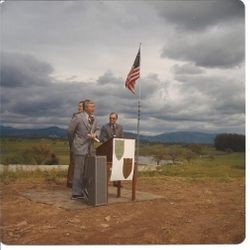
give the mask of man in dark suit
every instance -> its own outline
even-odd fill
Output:
[[[111,112],[109,115],[109,123],[108,123],[102,127],[100,136],[100,140],[103,142],[105,142],[112,138],[116,137],[121,138],[123,138],[124,137],[123,132],[123,127],[117,123],[118,118],[118,114],[114,112]]]
[[[109,123],[108,123],[102,127],[100,136],[100,140],[103,142],[105,142],[112,138],[116,138],[115,137],[119,138],[123,138],[124,136],[123,131],[123,127],[117,123],[118,118],[118,114],[114,112],[111,112],[109,115]],[[120,181],[113,181],[113,186],[119,187],[118,186],[122,187]]]
[[[70,149],[73,154],[74,162],[75,166],[74,167],[74,172],[72,190],[72,199],[87,199],[86,187],[86,183],[84,183],[84,179],[85,161],[87,155],[91,154],[91,148],[93,141],[97,139],[98,133],[98,129],[96,120],[94,116],[95,105],[93,101],[87,100],[85,103],[85,110],[74,116],[69,125],[68,132],[68,137],[69,141]]]

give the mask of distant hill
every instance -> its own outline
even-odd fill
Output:
[[[39,137],[60,138],[65,138],[67,137],[67,133],[66,129],[64,129],[57,127],[52,127],[37,129],[18,129],[10,127],[0,126],[0,132],[1,136],[6,137],[30,137],[35,138]]]
[[[216,134],[205,133],[199,132],[194,132],[185,131],[181,132],[178,132],[166,133],[155,136],[153,136],[151,141],[158,142],[180,143],[184,143],[188,144],[188,143],[207,144],[213,144],[216,136]]]
[[[178,143],[189,144],[193,143],[200,144],[213,144],[215,138],[217,134],[206,133],[198,132],[194,132],[184,131],[182,132],[177,132],[165,133],[158,135],[154,136],[150,136],[140,135],[140,140],[143,141],[153,142],[172,143]],[[131,133],[128,136],[128,138],[136,138],[136,137],[135,133],[133,137]],[[126,137],[126,133],[125,131],[125,135]]]
[[[213,144],[216,134],[205,133],[184,131],[185,132],[179,132],[165,133],[154,136],[150,136],[140,135],[140,140],[143,141],[153,142],[174,143],[184,143],[188,144],[192,143],[203,144]],[[18,137],[41,138],[67,138],[67,130],[57,127],[52,127],[37,129],[18,129],[10,127],[0,126],[0,133],[2,137]],[[124,131],[125,138],[136,138],[136,134]]]

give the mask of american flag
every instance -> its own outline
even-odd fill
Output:
[[[125,81],[125,85],[134,95],[135,93],[135,82],[140,76],[140,47],[139,49],[135,59],[132,67],[130,71],[127,76],[126,83]]]

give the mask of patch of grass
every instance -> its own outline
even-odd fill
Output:
[[[141,177],[152,177],[161,176],[161,173],[158,171],[141,171],[143,172],[138,172],[138,176]]]
[[[68,165],[69,163],[69,152],[68,141],[65,139],[60,139],[40,138],[2,138],[1,143],[1,156],[0,161],[1,163],[8,162],[8,159],[11,159],[13,162],[13,158],[17,158],[16,159],[17,164],[20,158],[21,159],[24,154],[25,151],[35,145],[43,145],[48,147],[51,148],[59,160],[59,163],[63,165]]]
[[[56,182],[61,182],[61,180],[65,179],[67,175],[67,171],[66,170],[62,170],[52,169],[48,171],[35,170],[33,171],[27,171],[20,168],[15,171],[11,171],[6,168],[0,174],[0,181],[6,184],[11,183],[9,182],[14,182],[17,180],[23,180],[21,179],[30,180],[36,180],[40,179],[45,180],[49,182],[53,182],[58,183]]]
[[[192,161],[188,164],[188,163],[181,165],[175,165],[171,166],[165,165],[162,170],[162,174],[169,176],[177,176],[186,177],[195,180],[203,178],[216,178],[222,180],[229,180],[232,178],[245,178],[245,154],[241,153],[230,153],[232,154],[219,155],[215,156],[213,160],[206,158],[199,158]]]
[[[245,165],[233,165],[232,168],[238,169],[245,170]]]

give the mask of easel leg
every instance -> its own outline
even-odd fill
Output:
[[[117,196],[118,198],[121,197],[121,181],[117,181]]]
[[[108,189],[109,185],[110,173],[110,167],[111,169],[110,164],[108,161],[107,166],[107,170],[106,168],[107,172],[107,204],[108,202]]]
[[[136,199],[136,189],[137,175],[137,163],[135,163],[134,170],[134,172],[132,182],[132,201],[135,201]]]

